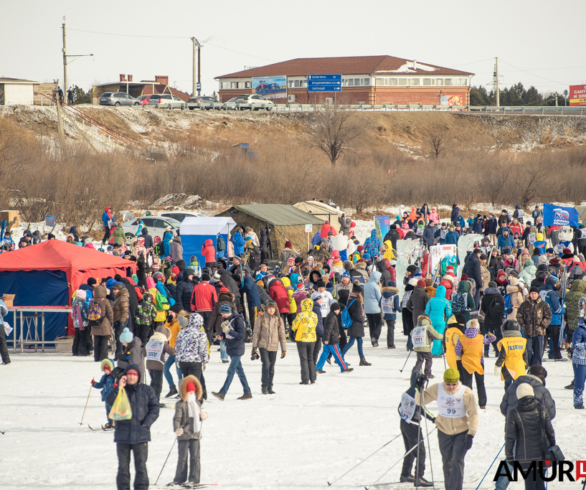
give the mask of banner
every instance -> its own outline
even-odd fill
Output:
[[[252,77],[252,92],[260,95],[267,99],[287,99],[287,80],[286,76],[274,76],[270,77]]]
[[[374,216],[374,220],[375,228],[377,231],[378,238],[383,242],[384,237],[390,230],[390,216]]]
[[[437,245],[429,247],[430,253],[429,257],[430,263],[430,273],[432,276],[436,274],[434,273],[444,257],[455,256],[457,251],[457,245]]]
[[[544,203],[543,212],[543,222],[544,226],[567,226],[578,227],[578,213],[576,209],[571,207],[565,207]]]

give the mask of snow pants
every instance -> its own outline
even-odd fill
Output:
[[[381,325],[382,321],[381,317],[381,313],[376,313],[370,314],[366,314],[368,322],[369,327],[370,337],[373,342],[378,340],[380,336],[381,332]]]
[[[318,337],[314,345],[313,353],[312,355],[314,367],[315,367],[319,358],[319,354],[322,347],[322,338]]]
[[[174,478],[173,483],[178,484],[182,484],[188,481],[192,483],[200,483],[200,477],[201,468],[200,461],[200,441],[197,439],[192,439],[188,440],[178,440],[178,460],[175,477]],[[188,474],[188,465],[189,467],[189,477]]]
[[[109,336],[94,336],[94,358],[96,362],[100,362],[103,360],[108,358],[108,348]]]
[[[311,381],[311,382],[315,382],[316,378],[315,363],[314,365],[313,356],[314,346],[315,342],[302,342],[300,341],[296,343],[299,356],[301,371],[301,377],[302,383],[307,384]]]
[[[425,444],[420,444],[418,449],[416,449],[404,457],[401,476],[406,477],[412,474],[413,463],[418,456],[419,460],[415,467],[416,469],[416,474],[414,475],[417,479],[425,474],[425,461],[426,457]],[[418,444],[419,426],[411,423],[406,423],[402,421],[400,425],[406,453]]]
[[[5,330],[3,325],[0,324],[0,353],[2,360],[3,364],[7,364],[11,362],[7,345],[6,336]],[[13,333],[16,335],[16,332]]]
[[[322,353],[317,363],[316,370],[323,370],[324,364],[326,360],[329,356],[333,356],[335,360],[339,366],[342,372],[348,369],[347,365],[343,358],[340,350],[338,344],[324,344]]]
[[[583,396],[584,388],[586,377],[586,365],[580,365],[572,362],[574,371],[574,397],[573,401],[574,407],[579,405],[583,405]]]
[[[444,479],[445,488],[452,490],[462,490],[463,486],[464,468],[464,459],[467,451],[466,446],[466,442],[468,431],[453,435],[446,434],[438,429],[438,436],[440,451],[442,456]]]
[[[77,328],[75,330],[74,338],[72,346],[72,352],[73,356],[88,356],[91,349],[91,328],[87,327],[83,329]]]
[[[429,377],[432,373],[432,354],[429,352],[417,352],[417,362],[411,372],[420,371],[423,365],[425,361],[425,368],[424,372],[425,376]]]
[[[387,329],[387,347],[395,347],[394,340],[395,321],[387,320],[386,319]]]
[[[150,385],[154,392],[158,400],[160,400],[160,396],[162,391],[163,383],[163,370],[159,370],[149,369],[149,373],[151,377],[151,381]]]
[[[130,490],[130,453],[133,453],[135,471],[134,490],[146,490],[149,486],[149,482],[146,464],[148,456],[148,443],[133,444],[117,443],[118,469],[116,480],[117,490]]]

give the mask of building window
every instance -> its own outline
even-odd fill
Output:
[[[415,86],[419,86],[420,84],[420,79],[418,78],[415,78],[411,79],[411,85]]]
[[[399,85],[404,85],[402,86],[408,85],[409,81],[409,79],[404,78],[400,78],[399,81]]]
[[[364,86],[370,86],[370,78],[364,78],[363,77],[361,85],[362,84]]]
[[[230,88],[232,89],[236,89],[237,87],[237,82],[230,82]]]
[[[395,86],[397,85],[397,79],[395,78],[391,78],[387,80],[389,81],[388,85]]]
[[[459,79],[457,79],[457,85],[466,86],[467,86],[467,79],[463,78]]]
[[[423,81],[423,86],[430,86],[431,84],[431,79],[429,78],[424,78]]]
[[[354,86],[360,86],[360,78],[355,78],[354,81]]]
[[[354,86],[354,79],[348,79],[348,85],[350,86]]]
[[[446,79],[445,80],[445,85],[447,86],[451,86],[453,80],[449,78],[448,78]]]
[[[245,88],[251,88],[251,82],[245,82]]]
[[[436,85],[440,86],[443,85],[443,80],[441,79],[436,79]]]

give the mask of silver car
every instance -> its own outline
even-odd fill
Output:
[[[101,95],[99,99],[99,105],[118,106],[131,106],[140,105],[140,101],[126,93],[118,92],[106,92]]]
[[[252,111],[261,110],[271,111],[275,104],[270,100],[266,99],[262,96],[257,94],[243,94],[231,99],[223,105],[223,110],[241,110],[248,109]]]
[[[178,97],[174,95],[168,94],[156,94],[150,96],[148,100],[148,106],[153,106],[159,108],[175,109],[179,109],[183,110],[187,107],[187,103],[186,103]]]
[[[189,99],[187,103],[190,110],[197,109],[205,110],[218,109],[222,109],[222,104],[216,98],[209,96],[197,96]]]

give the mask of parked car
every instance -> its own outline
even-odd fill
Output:
[[[162,238],[168,226],[170,226],[174,234],[177,235],[180,228],[180,222],[170,217],[156,216],[145,216],[143,217],[138,217],[122,224],[123,229],[127,239],[132,239],[136,234],[138,227],[138,220],[140,219],[148,230],[149,233],[153,238],[157,236]]]
[[[138,101],[139,100],[141,105],[148,105],[148,100],[151,96],[151,94],[146,94],[148,95],[142,95],[138,97]]]
[[[246,109],[253,110],[258,110],[263,109],[269,111],[274,107],[274,103],[258,94],[243,94],[232,99],[224,104],[223,109],[228,110],[242,110]]]
[[[169,94],[157,94],[151,95],[148,99],[148,106],[154,106],[160,108],[179,109],[184,110],[187,106],[187,104],[177,96]]]
[[[188,100],[187,104],[190,110],[197,109],[205,110],[216,109],[222,109],[222,104],[216,98],[209,96],[196,96],[198,97],[193,97]]]
[[[167,213],[162,213],[161,216],[171,218],[181,223],[185,218],[190,217],[209,217],[206,215],[201,213],[179,212],[165,212]]]
[[[106,92],[101,95],[99,99],[99,105],[120,106],[129,106],[140,105],[140,101],[126,93],[118,92]]]

